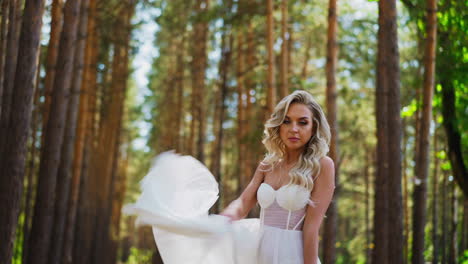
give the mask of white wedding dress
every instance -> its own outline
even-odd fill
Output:
[[[142,192],[139,198],[135,204],[126,205],[123,209],[124,213],[137,215],[137,224],[151,225],[156,243],[164,263],[171,264],[303,264],[303,255],[302,228],[307,204],[310,204],[309,193],[305,188],[295,185],[288,185],[276,190],[266,183],[262,183],[257,192],[257,198],[261,208],[260,219],[246,219],[230,222],[227,217],[216,215],[208,215],[208,211],[218,198],[218,185],[213,176],[204,165],[192,157],[178,155],[172,152],[165,152],[157,157],[150,171],[140,183]]]

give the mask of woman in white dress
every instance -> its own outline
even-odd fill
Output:
[[[327,155],[330,138],[330,129],[321,107],[307,91],[296,91],[281,100],[275,108],[270,119],[266,122],[263,143],[267,150],[267,154],[257,168],[253,178],[239,198],[235,200],[220,215],[208,215],[208,210],[218,198],[218,186],[211,173],[200,163],[189,156],[179,156],[173,153],[162,153],[156,160],[151,170],[141,183],[142,194],[136,203],[123,207],[126,214],[135,214],[139,223],[152,225],[156,243],[165,264],[204,264],[211,263],[238,264],[320,264],[318,257],[319,229],[334,192],[334,163]],[[261,208],[260,219],[243,219],[258,201]]]
[[[327,155],[330,136],[330,129],[322,109],[310,94],[304,91],[296,91],[279,102],[270,118],[266,123],[265,134],[263,142],[268,152],[265,158],[258,167],[251,181],[239,198],[232,202],[221,214],[233,220],[243,219],[258,201],[261,207],[260,223],[264,228],[259,250],[259,263],[275,263],[314,264],[318,263],[319,229],[334,192],[334,163]]]

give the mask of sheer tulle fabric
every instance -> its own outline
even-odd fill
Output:
[[[123,209],[124,213],[137,215],[137,224],[151,225],[156,243],[165,264],[216,264],[220,263],[231,264],[303,264],[302,239],[302,232],[297,230],[289,230],[263,225],[259,219],[245,219],[238,221],[230,222],[226,217],[217,215],[208,215],[208,211],[218,198],[218,185],[213,176],[205,166],[192,157],[178,155],[172,152],[165,152],[156,158],[150,171],[140,183],[142,192],[136,203],[127,205]]]

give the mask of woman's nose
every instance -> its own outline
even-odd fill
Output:
[[[292,129],[292,131],[297,132],[298,130],[298,126],[295,124],[293,124]]]

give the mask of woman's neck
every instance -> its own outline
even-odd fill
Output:
[[[287,151],[283,159],[283,160],[285,163],[285,164],[289,165],[297,162],[302,152],[301,150],[296,150],[298,151]]]

